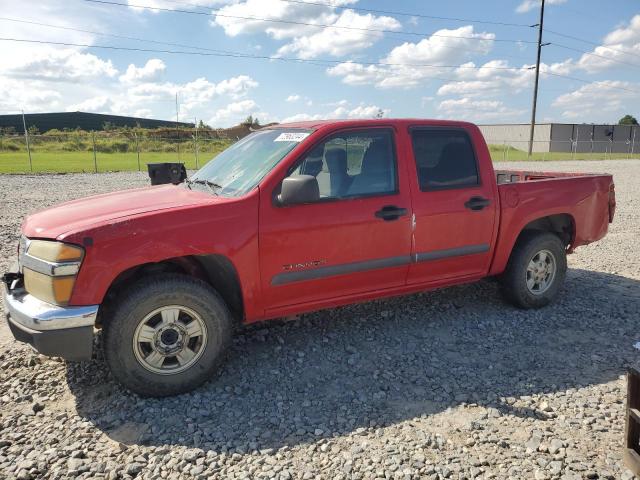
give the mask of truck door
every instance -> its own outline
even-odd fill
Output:
[[[267,313],[291,305],[329,302],[364,292],[400,286],[405,283],[411,252],[411,200],[406,166],[402,165],[396,151],[394,129],[377,127],[333,133],[313,145],[292,164],[286,176],[303,174],[316,176],[320,191],[320,201],[308,204],[283,206],[274,201],[274,189],[261,189],[259,242],[263,295]]]
[[[410,170],[416,172],[412,179],[414,221],[412,255],[414,261],[409,270],[408,283],[432,283],[441,280],[485,275],[490,265],[496,218],[496,202],[495,179],[481,173],[494,171],[490,168],[482,169],[480,161],[491,162],[490,158],[480,159],[468,131],[464,128],[450,127],[411,127],[409,131],[413,159]]]

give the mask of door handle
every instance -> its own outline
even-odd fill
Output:
[[[375,217],[381,219],[385,221],[392,221],[398,219],[398,218],[407,214],[407,209],[391,205],[386,205],[379,210],[375,212]]]
[[[474,211],[478,211],[483,209],[488,206],[492,202],[490,200],[479,196],[474,196],[469,199],[464,205],[466,208]]]

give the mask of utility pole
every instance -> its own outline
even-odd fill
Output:
[[[538,92],[539,74],[541,54],[542,40],[544,13],[545,0],[541,0],[540,18],[538,28],[539,26],[537,48],[537,57],[535,71],[534,93],[533,96],[532,113],[530,129],[530,135],[528,149],[528,157],[531,157],[532,153],[533,145],[534,133],[536,118],[537,96]]]

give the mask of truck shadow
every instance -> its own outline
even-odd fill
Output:
[[[637,313],[640,309],[640,282],[621,276],[577,269],[569,271],[565,290],[556,304],[538,311],[520,311],[502,303],[496,283],[490,281],[405,297],[353,306],[311,314],[296,322],[264,324],[245,328],[237,337],[228,360],[216,377],[195,392],[172,398],[143,400],[125,391],[110,378],[101,358],[82,364],[69,364],[66,377],[75,397],[78,414],[92,422],[112,439],[125,444],[174,445],[240,453],[303,444],[373,426],[385,426],[421,416],[435,414],[466,402],[494,408],[505,415],[544,416],[538,410],[513,408],[503,398],[563,391],[616,380],[640,355],[631,345],[639,338]]]

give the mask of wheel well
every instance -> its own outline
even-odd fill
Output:
[[[575,237],[575,223],[572,216],[568,214],[555,214],[537,219],[529,223],[525,226],[519,236],[526,232],[535,231],[544,231],[556,234],[562,241],[565,247],[569,246],[573,241]]]
[[[212,286],[224,299],[234,318],[240,324],[244,318],[244,308],[241,288],[237,271],[229,259],[221,255],[198,255],[194,256],[176,257],[162,261],[138,265],[122,272],[118,275],[109,288],[99,311],[99,315],[96,324],[100,327],[103,318],[108,318],[110,309],[115,305],[121,291],[142,278],[162,273],[173,273],[187,275],[200,279]]]

